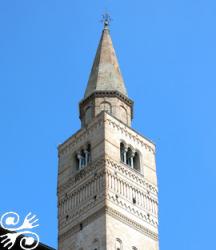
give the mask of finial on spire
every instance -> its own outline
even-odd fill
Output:
[[[106,12],[106,13],[102,15],[102,20],[100,21],[104,23],[104,29],[108,29],[109,26],[111,21],[112,21],[112,20],[109,14]]]

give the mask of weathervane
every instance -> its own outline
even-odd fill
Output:
[[[102,15],[102,20],[100,21],[104,23],[104,28],[109,28],[107,27],[111,24],[110,23],[112,20],[109,14],[106,12],[106,13]]]

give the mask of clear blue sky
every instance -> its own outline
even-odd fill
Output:
[[[36,213],[40,219],[39,233],[43,242],[55,247],[57,243],[57,220],[56,197],[57,169],[57,145],[62,142],[80,128],[78,113],[78,102],[83,96],[93,59],[101,32],[102,26],[99,20],[107,7],[113,18],[111,33],[129,95],[135,102],[135,114],[133,125],[135,129],[153,140],[157,146],[157,165],[159,185],[160,213],[160,250],[200,250],[215,249],[216,201],[216,166],[215,162],[216,120],[215,114],[216,100],[216,2],[212,0],[162,0],[146,1],[142,0],[130,1],[81,0],[77,1],[61,0],[0,0],[0,112],[1,116],[0,131],[0,183],[1,197],[0,214],[9,211],[16,211],[23,216],[30,211]]]

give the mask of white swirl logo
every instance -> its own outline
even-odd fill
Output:
[[[4,244],[3,247],[8,247],[6,248],[11,249],[14,245],[17,239],[20,235],[25,235],[20,240],[20,247],[25,250],[30,250],[34,249],[38,246],[39,242],[39,236],[35,233],[30,231],[29,229],[32,229],[39,226],[39,224],[37,224],[38,220],[35,215],[33,215],[30,213],[26,216],[21,226],[18,226],[20,219],[19,215],[17,213],[13,212],[8,212],[4,214],[3,214],[0,220],[0,223],[1,227],[7,230],[12,231],[10,232],[0,236],[1,243]]]

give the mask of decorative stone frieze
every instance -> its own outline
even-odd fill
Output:
[[[157,228],[158,224],[156,217],[151,216],[151,218],[149,217],[147,212],[144,212],[144,209],[138,209],[138,207],[136,206],[132,206],[129,202],[122,199],[118,197],[115,196],[117,195],[111,194],[109,193],[106,197],[110,200],[115,203],[119,206],[126,210],[128,212],[138,217],[144,221],[148,223]],[[128,217],[130,217],[129,215]]]
[[[104,170],[104,164],[105,160],[104,159],[100,159],[90,164],[85,168],[79,171],[74,175],[69,178],[67,182],[63,184],[58,186],[58,193],[61,197],[65,192],[67,192],[72,189],[75,185],[76,187],[80,184],[78,183],[81,182],[85,179],[86,180],[93,175],[98,174],[99,174],[98,170]]]
[[[106,207],[106,211],[108,214],[121,221],[124,223],[128,224],[129,226],[143,233],[147,236],[151,237],[152,239],[157,241],[158,239],[158,234],[150,230],[138,223],[125,216],[121,213],[120,213],[114,209],[110,208],[111,207]]]
[[[106,158],[105,160],[107,165],[114,169],[123,174],[127,177],[134,181],[142,186],[146,187],[150,192],[156,195],[158,194],[158,191],[156,186],[148,182],[141,173],[121,163],[119,163],[109,158]]]

